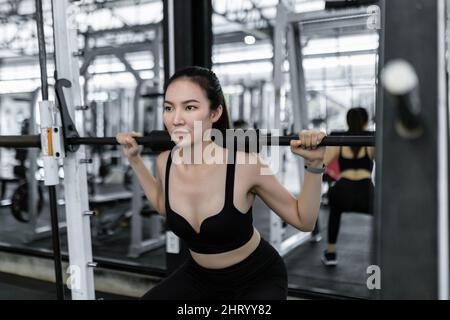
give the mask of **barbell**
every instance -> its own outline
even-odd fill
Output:
[[[247,150],[252,144],[256,147],[258,152],[261,145],[270,146],[289,146],[291,140],[298,140],[298,135],[276,136],[269,134],[264,134],[257,130],[251,129],[245,130],[239,129],[235,130],[229,129],[222,145],[226,145],[227,138],[231,138],[236,139],[238,144],[242,142]],[[356,135],[343,132],[327,136],[323,139],[319,146],[375,146],[375,136],[373,132],[360,133]],[[148,148],[155,152],[159,152],[172,149],[175,145],[167,131],[155,130],[150,132],[147,136],[135,138],[137,143]],[[29,208],[27,184],[22,184],[16,191],[13,196],[11,209],[14,216],[19,222],[30,222],[27,213]],[[17,135],[15,136],[0,136],[0,147],[21,149],[24,148],[41,148],[41,139],[40,135]],[[66,139],[67,144],[76,146],[83,145],[119,145],[115,137],[71,137]],[[42,188],[39,188],[38,201],[38,214],[42,210],[43,202]],[[128,183],[131,181],[130,176],[128,176]]]
[[[246,130],[238,129],[228,129],[222,145],[226,145],[227,139],[234,138],[238,140],[243,138],[246,144],[250,144],[268,146],[289,146],[291,141],[299,139],[298,135],[276,136],[269,134],[265,134],[258,130],[250,129]],[[352,135],[342,133],[342,134],[326,136],[318,146],[375,146],[375,132],[368,132],[364,134]],[[153,130],[148,135],[134,138],[138,144],[149,148],[153,151],[158,152],[172,149],[175,145],[167,131],[159,130]],[[40,135],[12,135],[10,136],[0,136],[0,147],[9,148],[40,148],[41,144]],[[70,146],[89,145],[119,145],[115,137],[67,137],[66,142]]]

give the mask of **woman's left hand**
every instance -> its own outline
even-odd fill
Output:
[[[299,140],[292,140],[290,144],[291,151],[296,154],[302,156],[305,160],[307,164],[314,165],[322,165],[325,155],[326,147],[318,147],[318,146],[326,135],[325,133],[317,130],[302,130],[299,134]]]

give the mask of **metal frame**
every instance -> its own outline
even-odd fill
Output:
[[[275,96],[275,115],[280,115],[281,92],[284,81],[282,67],[286,53],[289,60],[292,102],[293,106],[294,120],[294,129],[297,133],[306,128],[308,119],[307,115],[306,92],[303,69],[301,48],[298,41],[300,32],[298,23],[293,19],[289,10],[283,3],[279,3],[277,7],[277,14],[274,35],[274,74]],[[299,231],[290,237],[283,239],[285,231],[282,225],[281,219],[272,210],[270,221],[270,243],[284,256],[310,238],[310,233],[303,232]],[[304,164],[302,158],[296,157],[297,164],[300,181],[300,191],[303,183]],[[277,116],[274,124],[274,128],[280,128],[280,118]],[[279,163],[283,163],[280,158]]]
[[[448,134],[448,108],[446,93],[448,85],[445,73],[445,34],[444,30],[445,18],[444,1],[406,0],[384,1],[385,11],[384,17],[385,22],[382,34],[384,56],[380,63],[388,62],[398,59],[406,60],[414,68],[419,80],[419,85],[415,90],[421,103],[420,119],[425,129],[422,134],[417,137],[406,139],[399,134],[395,124],[399,118],[398,106],[386,90],[380,89],[382,106],[377,113],[377,156],[376,229],[376,261],[382,273],[382,290],[378,292],[381,299],[448,299],[449,286],[448,269]]]
[[[69,259],[71,277],[75,277],[77,287],[72,287],[72,300],[95,299],[94,274],[93,269],[90,221],[90,216],[84,213],[89,212],[86,166],[81,164],[85,157],[85,146],[80,146],[79,152],[68,154],[64,162],[66,215]],[[72,88],[66,92],[67,102],[70,115],[75,120],[77,129],[82,133],[84,131],[82,114],[75,114],[75,107],[83,105],[81,99],[81,90],[79,82],[80,72],[79,74],[78,59],[73,55],[77,51],[77,34],[75,29],[70,29],[68,24],[67,17],[68,0],[52,0],[52,6],[54,21],[54,30],[56,65],[59,78],[65,78],[72,82]]]
[[[438,95],[438,173],[438,190],[439,194],[438,203],[438,229],[437,233],[438,239],[438,298],[442,300],[446,300],[450,299],[449,284],[450,286],[449,273],[449,199],[449,152],[449,126],[450,122],[449,115],[449,100],[447,95],[450,91],[449,82],[446,74],[449,70],[449,58],[446,54],[446,50],[449,50],[448,41],[444,36],[449,27],[450,0],[438,0],[438,63],[438,76],[439,80]]]
[[[152,215],[150,218],[152,220],[150,233],[151,235],[150,239],[143,239],[142,224],[142,218],[140,213],[142,208],[142,193],[139,181],[136,175],[133,175],[132,184],[133,191],[132,202],[132,210],[133,214],[131,220],[131,241],[128,252],[128,256],[133,257],[138,257],[143,253],[165,245],[165,236],[161,234],[159,221],[160,217]],[[132,73],[136,77],[137,85],[135,91],[133,107],[134,111],[133,127],[139,131],[137,132],[143,132],[144,116],[145,111],[142,106],[141,99],[141,94],[143,82],[142,80],[136,72]],[[153,51],[155,63],[155,77],[159,78],[159,46],[153,45],[154,50]],[[152,158],[152,172],[156,172],[155,158]],[[162,85],[159,81],[155,88],[161,89]],[[157,116],[156,107],[154,110],[154,119]],[[127,70],[132,69],[131,65],[128,65]]]
[[[362,7],[363,8],[356,8],[327,11],[323,11],[303,13],[290,12],[287,16],[287,24],[294,23],[300,23],[305,34],[313,34],[319,38],[322,34],[326,36],[329,35],[331,29],[340,28],[340,35],[347,35],[355,33],[360,34],[365,31],[367,31],[367,24],[368,18],[373,17],[375,13],[368,12],[366,8]],[[344,31],[341,29],[343,28],[347,29]]]
[[[153,70],[155,75],[153,82],[158,91],[162,90],[162,85],[160,75],[160,51],[162,40],[161,24],[148,24],[146,25],[125,27],[109,30],[104,30],[85,33],[85,48],[83,54],[83,63],[80,69],[80,74],[84,76],[85,80],[84,87],[84,93],[86,97],[89,78],[87,70],[96,57],[106,55],[114,55],[125,66],[125,70],[133,75],[136,81],[136,87],[134,92],[133,107],[134,116],[133,124],[133,128],[139,132],[143,132],[143,126],[144,112],[141,101],[142,89],[146,80],[141,78],[139,71],[135,70],[125,56],[127,53],[147,51],[153,55],[154,61],[154,65]],[[159,236],[159,223],[156,222],[151,224],[151,239],[143,239],[141,210],[142,206],[142,192],[137,177],[133,175],[131,198],[131,221],[130,236],[131,240],[127,256],[135,258],[146,252],[162,246],[165,242],[165,238]],[[99,38],[108,34],[115,34],[125,32],[147,32],[149,31],[153,32],[153,39],[141,42],[133,43],[125,43],[118,46],[112,46],[89,48],[89,41],[94,38]]]
[[[30,149],[28,158],[30,165],[27,176],[28,186],[28,203],[30,203],[29,212],[30,221],[26,226],[26,232],[24,233],[23,242],[27,244],[37,240],[43,239],[51,236],[52,230],[50,224],[39,227],[37,222],[39,215],[37,211],[38,193],[37,194],[38,186],[38,182],[35,177],[35,173],[37,170],[37,159],[39,151],[35,149]],[[37,134],[36,121],[36,109],[40,88],[36,88],[32,93],[32,96],[30,110],[30,127],[29,134]],[[59,223],[60,231],[65,231],[66,227],[66,222],[64,221]]]

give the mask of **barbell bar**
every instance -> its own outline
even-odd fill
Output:
[[[238,130],[228,129],[227,136],[233,137],[239,140],[240,137],[245,137],[246,143],[253,142],[257,145],[260,144],[264,146],[289,146],[291,141],[299,139],[298,135],[278,136],[274,136],[270,134],[261,134],[256,130]],[[375,132],[369,132],[365,135],[330,135],[325,137],[318,146],[375,146]],[[172,149],[175,145],[167,131],[158,130],[154,130],[146,136],[134,138],[138,144],[149,148],[153,151],[162,151]],[[0,136],[0,147],[11,148],[41,148],[40,135],[12,135],[10,136]],[[119,145],[115,137],[70,137],[66,139],[68,145]],[[235,131],[242,131],[243,136]],[[255,131],[254,133],[248,131]]]

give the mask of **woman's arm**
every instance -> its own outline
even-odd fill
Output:
[[[322,175],[305,172],[303,188],[298,198],[295,198],[292,193],[287,190],[273,173],[269,174],[261,174],[261,172],[270,172],[270,167],[257,157],[257,164],[253,169],[254,182],[251,191],[260,197],[265,203],[269,207],[286,222],[298,229],[302,231],[308,232],[313,230],[316,222],[320,207],[321,191]]]
[[[325,152],[324,161],[323,161],[326,167],[327,166],[331,163],[337,158],[339,157],[339,153],[340,149],[339,147],[327,147]]]
[[[156,177],[154,177],[150,171],[145,165],[139,154],[139,147],[134,138],[139,134],[132,132],[130,133],[119,133],[116,137],[117,141],[123,146],[123,153],[128,158],[129,162],[141,185],[148,200],[154,209],[161,215],[165,214],[165,208],[163,198],[163,191],[160,171],[162,167],[163,158],[167,159],[169,150],[158,155],[156,162]]]
[[[130,164],[133,170],[137,177],[146,197],[154,209],[161,215],[165,215],[165,208],[163,199],[163,189],[160,172],[161,164],[161,160],[164,156],[163,153],[157,156],[156,177],[154,177],[149,169],[145,165],[141,157],[140,156],[130,159]]]
[[[298,198],[296,198],[281,184],[268,165],[255,155],[248,155],[257,159],[253,159],[257,164],[252,168],[254,171],[252,175],[254,177],[252,191],[257,195],[276,213],[286,222],[300,230],[308,232],[313,230],[320,210],[322,174],[316,174],[305,171],[303,188]],[[309,166],[318,168],[322,167],[325,150],[323,147],[318,149],[297,151],[295,153],[304,155],[305,160]],[[314,132],[312,133],[318,135],[313,138],[314,145],[317,140],[321,141],[325,135],[321,133]]]

